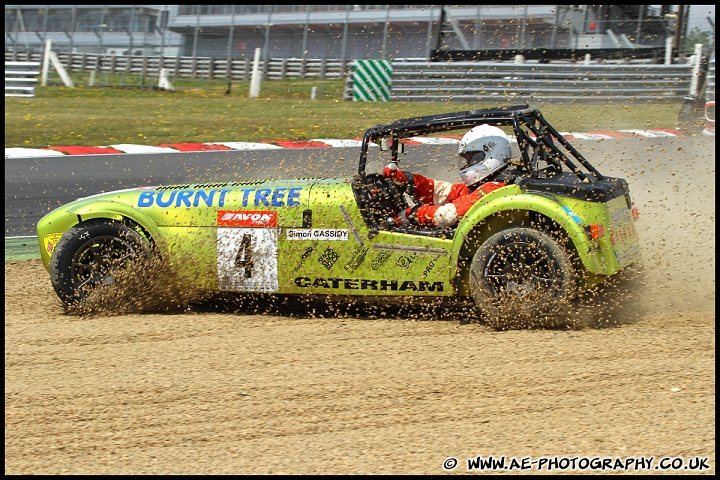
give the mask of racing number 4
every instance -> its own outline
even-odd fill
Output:
[[[252,236],[249,234],[244,234],[235,259],[235,267],[244,269],[245,275],[244,273],[245,278],[251,278],[253,265],[252,254],[253,243],[252,242]]]
[[[279,233],[276,228],[264,228],[250,227],[240,228],[217,228],[217,268],[219,290],[230,291],[259,292],[278,292],[278,239]]]

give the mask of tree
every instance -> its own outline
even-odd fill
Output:
[[[699,43],[704,45],[704,52],[714,51],[714,35],[709,30],[702,30],[695,26],[687,35],[685,45],[685,52],[688,56],[694,54],[695,45]]]

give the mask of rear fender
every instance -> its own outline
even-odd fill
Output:
[[[526,212],[535,212],[546,217],[560,226],[583,262],[586,269],[590,270],[594,269],[594,265],[588,256],[591,251],[590,241],[582,227],[561,205],[550,197],[534,194],[530,195],[521,193],[518,186],[513,191],[509,191],[503,197],[492,195],[506,189],[500,189],[485,197],[474,205],[463,218],[458,226],[454,239],[450,264],[458,265],[463,247],[467,247],[466,242],[469,236],[479,227],[488,223],[492,219],[505,215],[503,222],[508,225],[516,225],[526,218]],[[488,233],[497,233],[493,231]]]

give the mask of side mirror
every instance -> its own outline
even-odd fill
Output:
[[[390,137],[384,137],[380,139],[380,145],[381,151],[391,151],[391,141]],[[397,139],[396,140],[398,144],[397,149],[397,153],[406,153],[406,145]]]

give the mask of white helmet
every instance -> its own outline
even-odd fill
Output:
[[[460,167],[460,175],[466,185],[470,186],[479,182],[508,165],[508,161],[513,156],[509,138],[500,128],[486,124],[482,124],[473,128],[464,135],[460,141],[458,154],[461,158]]]

